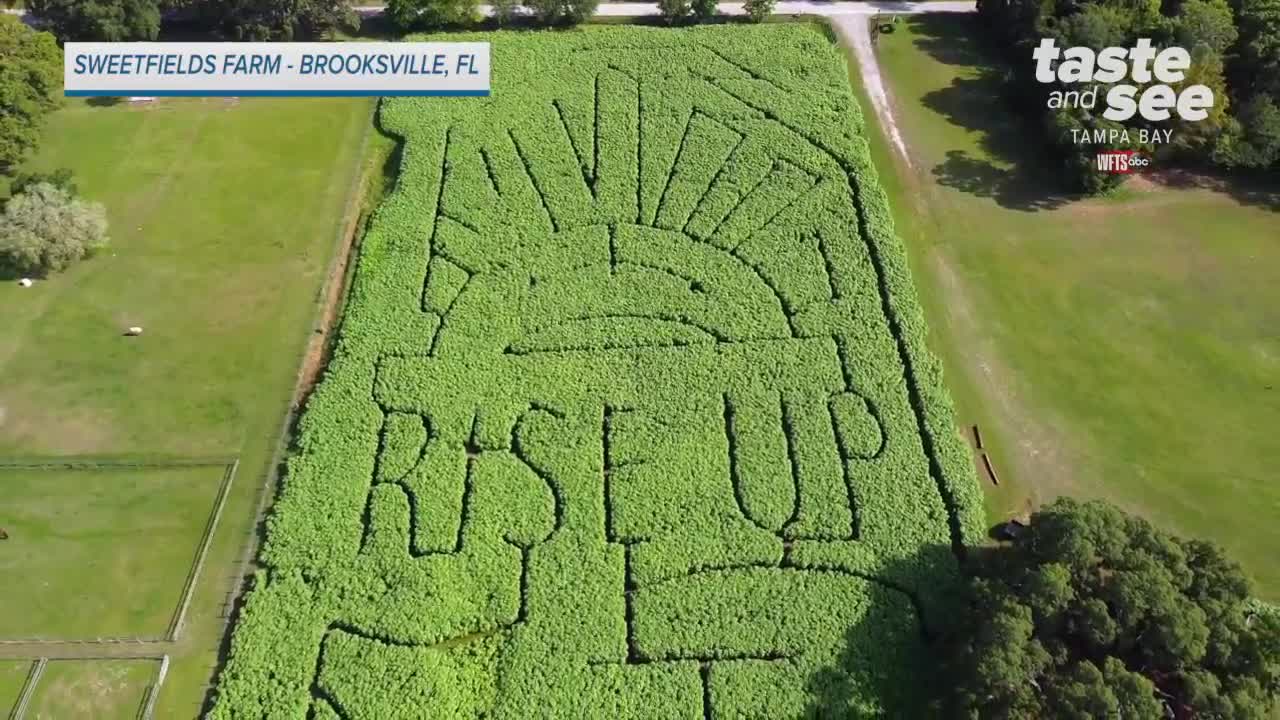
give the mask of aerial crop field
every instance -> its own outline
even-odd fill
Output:
[[[388,101],[381,110],[384,127],[405,139],[400,177],[366,236],[335,356],[307,408],[269,524],[260,573],[237,624],[211,712],[214,717],[586,717],[629,718],[788,717],[856,712],[912,716],[926,638],[945,622],[959,553],[982,532],[981,496],[934,359],[926,352],[921,314],[866,147],[844,64],[822,28],[806,24],[670,30],[628,27],[473,36],[493,43],[493,97],[486,99]]]

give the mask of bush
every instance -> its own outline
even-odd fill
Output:
[[[0,218],[0,267],[22,274],[42,275],[63,270],[78,260],[88,256],[108,243],[106,214],[102,204],[84,202],[65,190],[49,183],[42,182],[26,188],[24,192],[9,199]]]
[[[717,5],[716,0],[693,0],[691,7],[694,18],[698,21],[703,21],[709,19],[717,14]]]
[[[743,7],[747,15],[752,22],[763,22],[773,11],[777,0],[745,0]]]
[[[673,24],[686,18],[692,13],[692,8],[690,0],[658,0],[657,5],[661,15],[669,24]]]

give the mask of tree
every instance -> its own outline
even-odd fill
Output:
[[[465,25],[477,21],[479,17],[479,0],[390,0],[386,7],[386,14],[396,26],[404,30],[416,28],[431,28],[445,26]]]
[[[1133,32],[1134,16],[1121,8],[1102,4],[1088,4],[1079,12],[1061,19],[1055,31],[1059,44],[1066,47],[1079,46],[1088,46],[1096,51],[1109,46],[1124,46]]]
[[[598,6],[598,0],[533,0],[526,4],[533,12],[538,21],[544,24],[554,24],[559,23],[578,24],[593,16]]]
[[[1177,717],[1216,717],[1267,720],[1280,692],[1280,619],[1259,612],[1249,599],[1249,585],[1240,568],[1211,543],[1174,538],[1109,505],[1097,501],[1082,503],[1062,498],[1033,515],[1029,530],[1011,545],[992,549],[974,559],[969,608],[943,640],[952,716],[980,718],[1072,718],[1121,717],[1127,720],[1163,719],[1166,707]]]
[[[60,103],[62,85],[62,54],[53,36],[46,32],[34,31],[12,15],[0,15],[0,97],[0,174],[10,172],[38,143],[40,125],[45,115]]]
[[[561,0],[527,0],[526,6],[529,7],[537,21],[543,24],[552,24],[556,22],[561,12]]]
[[[340,29],[357,30],[361,21],[347,0],[211,0],[205,9],[231,38],[247,41],[287,40],[323,38]]]
[[[157,37],[160,26],[160,13],[157,0],[29,0],[28,5],[30,12],[45,22],[61,41],[103,41],[107,42],[153,40]]]
[[[492,0],[491,4],[493,18],[499,26],[505,26],[510,24],[516,17],[521,6],[521,0]]]
[[[1207,110],[1208,116],[1198,121],[1186,121],[1175,115],[1170,119],[1172,127],[1172,146],[1183,150],[1192,149],[1210,148],[1230,125],[1228,110],[1231,104],[1224,74],[1222,58],[1208,43],[1201,43],[1193,46],[1191,67],[1186,71],[1185,79],[1175,85],[1175,90],[1180,91],[1189,86],[1204,85],[1212,91],[1214,98],[1214,105]],[[1191,0],[1186,4],[1191,5],[1200,1]]]
[[[657,0],[657,5],[661,15],[670,25],[683,20],[692,14],[692,6],[690,0]]]
[[[717,4],[716,0],[692,0],[692,11],[694,18],[698,21],[704,21],[713,17],[717,14]]]
[[[599,4],[599,0],[564,0],[564,8],[563,17],[571,24],[579,24],[588,20],[595,14]]]
[[[23,274],[42,275],[62,270],[106,245],[108,241],[105,211],[101,204],[82,201],[66,191],[48,183],[40,183],[27,188],[24,192],[8,199],[0,216],[0,267]]]
[[[1234,49],[1236,56],[1231,72],[1234,82],[1241,96],[1259,92],[1267,92],[1280,97],[1280,0],[1236,0],[1235,11],[1239,33],[1238,41]]]
[[[1231,8],[1224,0],[1185,0],[1177,18],[1177,44],[1189,50],[1202,42],[1220,56],[1225,53],[1238,37]]]
[[[1258,94],[1247,101],[1220,137],[1214,150],[1214,160],[1228,167],[1264,168],[1280,162],[1280,105],[1267,94]]]
[[[744,0],[743,8],[750,20],[754,22],[763,22],[773,11],[777,0]]]

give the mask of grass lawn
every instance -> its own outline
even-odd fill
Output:
[[[19,700],[23,689],[33,664],[32,660],[0,660],[0,717],[7,718]]]
[[[135,720],[145,702],[147,687],[156,680],[159,664],[156,660],[53,660],[49,661],[37,684],[23,720],[68,720],[72,718],[93,718],[97,720]]]
[[[311,335],[319,297],[361,167],[361,149],[371,123],[369,100],[162,100],[148,106],[97,106],[73,100],[50,118],[33,169],[72,168],[83,195],[107,204],[113,245],[105,252],[28,290],[6,281],[0,288],[0,462],[35,456],[142,456],[149,458],[238,455],[242,461],[190,611],[185,635],[170,653],[174,660],[157,707],[157,717],[197,716],[222,635],[224,599],[251,530],[260,488],[278,438],[304,348]],[[142,338],[124,338],[120,332],[131,324],[145,327]]]
[[[1170,184],[1139,178],[1114,198],[1086,200],[1065,197],[1041,160],[1036,140],[999,101],[998,70],[974,45],[974,18],[936,16],[909,18],[879,40],[878,51],[900,127],[911,151],[911,168],[878,142],[877,163],[898,173],[884,173],[899,230],[909,246],[937,351],[943,355],[963,424],[980,423],[1001,475],[1002,487],[989,493],[989,515],[997,518],[1060,494],[1107,498],[1179,534],[1214,539],[1244,564],[1264,598],[1280,599],[1280,487],[1274,475],[1280,460],[1280,314],[1280,190],[1239,183]]]
[[[281,397],[263,390],[264,381],[285,381],[297,366],[296,347],[309,319],[310,303],[325,271],[359,138],[368,116],[368,104],[348,101],[272,102],[214,100],[164,101],[148,107],[94,107],[77,101],[51,118],[35,168],[72,167],[83,194],[108,206],[114,242],[103,254],[27,291],[10,282],[0,286],[0,372],[7,379],[0,393],[0,455],[211,455],[237,452],[267,406],[275,410]],[[122,337],[123,329],[141,325],[147,334],[135,339]]]
[[[0,546],[0,577],[23,578],[22,589],[11,594],[7,612],[0,614],[0,638],[90,639],[97,637],[164,637],[175,613],[223,478],[224,467],[212,467],[130,470],[10,470],[0,467],[0,489],[6,501],[0,512],[0,524],[10,535]]]

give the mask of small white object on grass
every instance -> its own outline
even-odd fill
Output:
[[[20,287],[26,288],[30,288],[33,284],[33,280],[26,278],[21,278],[18,283]]]
[[[132,96],[128,98],[128,101],[132,103],[141,102],[150,102],[155,100],[157,98],[150,96]]]
[[[133,326],[127,329],[125,334],[128,336],[137,336],[142,335],[143,331],[143,327]]]

